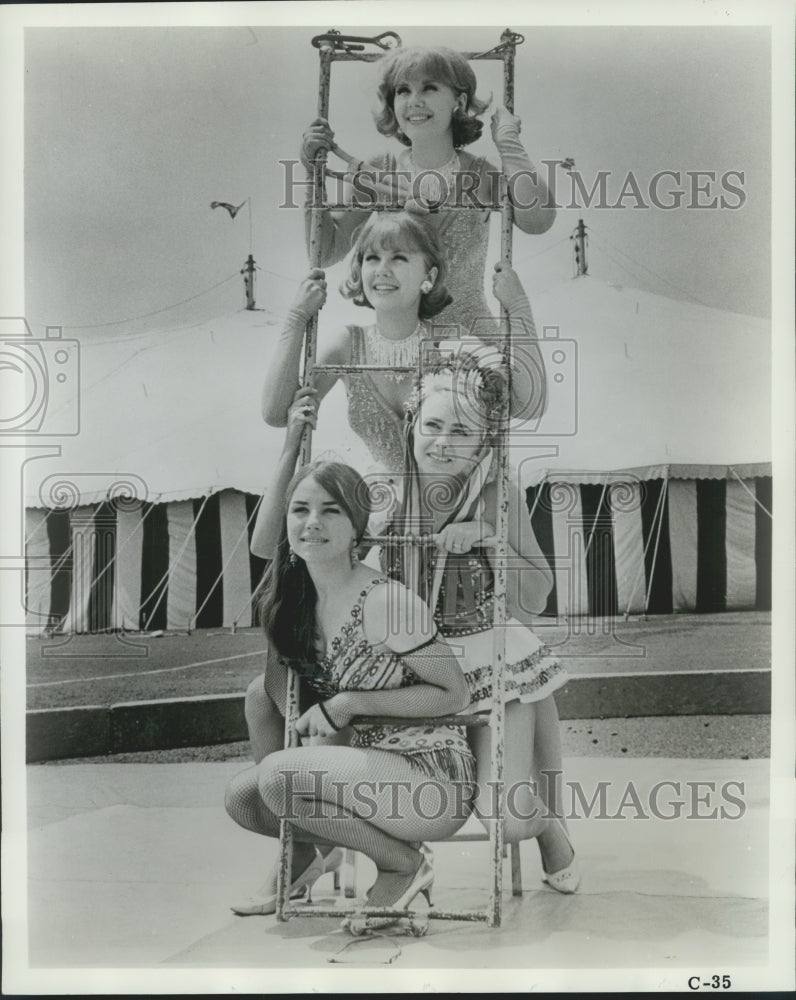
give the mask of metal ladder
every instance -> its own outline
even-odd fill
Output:
[[[497,486],[497,514],[494,539],[483,541],[494,546],[494,628],[492,708],[488,714],[439,716],[426,718],[356,717],[352,722],[374,724],[451,724],[469,728],[491,726],[491,779],[502,790],[504,770],[504,685],[506,602],[506,576],[508,521],[508,458],[505,438],[508,426],[510,393],[506,394],[500,421],[502,431],[496,444]],[[497,797],[498,808],[489,833],[459,834],[445,839],[450,842],[489,841],[492,878],[488,903],[483,909],[446,911],[433,907],[424,914],[385,908],[294,906],[288,898],[291,879],[292,828],[288,820],[280,820],[279,855],[276,916],[281,922],[293,916],[395,915],[399,917],[481,921],[494,928],[501,925],[504,856],[502,796]],[[372,38],[344,35],[333,29],[311,40],[319,52],[320,62],[317,115],[328,120],[331,68],[332,62],[375,61],[402,43],[400,37],[390,30]],[[321,214],[330,210],[364,211],[364,205],[326,204],[325,192],[326,151],[320,150],[313,164],[311,224],[309,242],[310,267],[321,267]],[[462,52],[468,60],[499,60],[503,62],[503,104],[512,113],[514,109],[514,67],[516,46],[524,41],[524,37],[506,28],[498,44],[484,52]],[[322,371],[342,373],[361,371],[415,371],[393,366],[363,365],[317,365],[317,314],[307,323],[302,384],[311,384],[315,374]],[[513,212],[505,180],[502,176],[500,203],[478,207],[501,212],[501,260],[512,260]],[[285,715],[285,748],[298,746],[295,725],[298,718],[299,678],[291,671]],[[501,331],[499,347],[508,373],[511,351],[509,316],[505,308],[501,313]],[[511,844],[512,894],[523,894],[519,844]],[[307,427],[301,445],[301,465],[311,460],[311,427]],[[393,543],[418,544],[417,537],[392,535]],[[397,210],[401,206],[367,205],[367,210]],[[438,211],[461,211],[475,206],[441,206]],[[354,894],[345,886],[346,897]],[[340,887],[335,874],[335,889]]]

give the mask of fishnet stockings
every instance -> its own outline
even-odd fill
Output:
[[[284,744],[284,718],[273,699],[265,689],[264,675],[259,675],[248,687],[245,698],[245,714],[254,763],[259,763],[264,757],[283,748]]]
[[[414,874],[420,864],[417,850],[407,841],[440,840],[454,833],[467,820],[469,788],[438,779],[431,781],[399,753],[334,746],[318,746],[279,751],[233,778],[227,791],[227,813],[244,828],[269,836],[278,836],[278,817],[285,816],[291,820],[298,839],[321,844],[340,844],[369,855],[381,871]]]

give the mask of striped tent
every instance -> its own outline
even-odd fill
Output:
[[[650,470],[629,470],[603,476],[599,482],[582,482],[557,475],[528,490],[531,521],[555,576],[545,613],[560,616],[582,615],[601,616],[635,613],[710,612],[730,610],[771,609],[771,529],[772,481],[768,465],[735,467],[727,479],[713,469],[714,478],[706,478],[704,469],[691,470],[688,466],[668,466],[657,478],[648,478]]]
[[[770,456],[770,327],[763,321],[581,278],[538,298],[535,311],[551,386],[551,405],[535,432],[533,446],[518,449],[534,528],[554,571],[554,587],[546,611],[558,615],[696,612],[770,608],[772,483]],[[561,391],[567,380],[577,380],[576,393]],[[576,367],[566,352],[577,353]],[[554,462],[543,456],[553,450]]]
[[[555,584],[546,611],[559,616],[762,608],[770,607],[772,469],[770,462],[770,328],[764,321],[604,284],[590,277],[570,280],[533,303],[551,390],[547,413],[535,426],[514,428],[511,457],[526,491],[530,518],[554,572]],[[247,549],[256,504],[281,447],[283,433],[264,427],[257,411],[262,374],[279,330],[279,319],[262,312],[240,312],[209,323],[122,339],[81,343],[80,434],[62,439],[60,456],[28,462],[25,599],[29,626],[36,631],[53,623],[74,631],[245,626],[252,623],[252,595],[263,566]],[[365,470],[369,462],[363,445],[347,430],[343,392],[336,389],[323,405],[315,447]]]
[[[27,615],[29,626],[62,624],[67,631],[88,632],[111,630],[191,629],[206,627],[248,627],[253,624],[252,596],[264,569],[264,562],[249,552],[248,542],[259,497],[234,490],[223,490],[200,499],[155,503],[125,500],[58,510],[30,509],[27,513],[28,550]]]
[[[61,425],[80,428],[77,435],[60,437],[58,454],[27,462],[24,603],[29,631],[55,627],[79,633],[112,629],[180,629],[252,625],[254,593],[264,563],[250,553],[248,543],[258,502],[282,447],[284,432],[265,427],[258,412],[263,373],[282,323],[267,311],[241,311],[213,321],[129,336],[110,335],[80,340],[81,388],[79,397],[62,404]],[[316,434],[316,449],[363,468],[367,461],[364,445],[338,429],[345,424],[345,399],[340,388],[326,402],[324,427]]]
[[[662,478],[642,480],[633,471],[604,477],[601,483],[576,483],[559,476],[527,490],[531,522],[554,572],[554,585],[544,614],[562,616],[765,609],[771,608],[771,478],[765,466],[735,469],[733,478],[691,478],[686,467],[669,467]],[[69,511],[30,509],[27,513],[28,576],[26,605],[29,626],[35,629],[59,623],[68,631],[89,631],[252,626],[254,619],[252,596],[265,564],[249,552],[247,544],[259,496],[225,489],[200,499],[169,502],[78,506]]]

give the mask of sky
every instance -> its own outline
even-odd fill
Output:
[[[213,317],[243,307],[242,265],[250,251],[258,264],[257,306],[282,315],[307,267],[300,211],[279,208],[285,173],[278,160],[297,156],[302,129],[316,115],[318,59],[309,39],[331,26],[369,36],[394,26],[386,19],[351,25],[329,15],[314,25],[28,27],[24,39],[24,145],[25,313],[34,330],[55,323],[89,339]],[[760,26],[526,26],[515,19],[510,26],[526,36],[517,56],[515,109],[522,119],[522,136],[534,162],[572,157],[588,191],[605,170],[607,205],[571,204],[570,177],[558,169],[558,217],[544,236],[517,235],[514,260],[525,265],[532,294],[573,276],[571,233],[580,217],[589,228],[588,270],[603,280],[736,312],[770,317],[771,30]],[[334,66],[330,117],[341,147],[364,156],[390,145],[373,127],[374,67],[357,63]],[[468,28],[400,26],[403,44],[441,44],[478,51],[497,43],[504,23]],[[681,207],[667,210],[650,205],[650,183],[662,171],[680,172],[679,183],[668,175],[659,183],[662,197],[676,188],[684,192]],[[501,99],[498,63],[477,65],[480,94]],[[694,197],[686,171],[711,171],[717,179]],[[630,172],[648,208],[631,193],[615,206]],[[239,203],[250,198],[234,221],[211,201]],[[725,194],[729,208],[686,207]],[[722,189],[720,178],[729,172],[740,193]],[[490,138],[473,147],[495,157]],[[379,5],[362,4],[356,10],[378,14]]]

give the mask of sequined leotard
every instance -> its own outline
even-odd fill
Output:
[[[366,598],[376,585],[391,583],[382,577],[373,580],[362,590],[355,605],[351,608],[350,619],[330,642],[324,657],[311,664],[289,663],[325,699],[341,691],[361,691],[393,689],[420,683],[401,657],[383,648],[375,649],[366,638],[363,626],[363,609]],[[447,725],[390,726],[356,725],[351,745],[400,753],[431,777],[457,781],[472,782],[474,773],[474,759],[461,728]]]
[[[345,379],[348,399],[348,421],[351,428],[365,443],[373,458],[383,469],[395,473],[402,469],[404,458],[403,414],[398,414],[380,392],[371,374],[366,372],[348,374]],[[351,348],[351,364],[362,364],[366,362],[364,331],[360,326],[349,327]],[[407,381],[407,392],[411,383]]]
[[[484,294],[484,280],[489,238],[489,210],[465,209],[423,216],[425,223],[436,230],[445,253],[448,267],[445,284],[454,301],[431,321],[430,326],[456,325],[463,329],[455,336],[472,334],[482,337],[497,330],[497,322]],[[342,259],[351,248],[353,234],[370,213],[364,210],[343,213],[325,212],[321,266],[328,266]],[[492,186],[490,179],[501,172],[484,158],[460,150],[459,155],[461,171],[478,175],[482,192],[489,192]],[[396,160],[390,153],[370,160],[376,169],[389,172],[396,170]],[[450,191],[449,201],[455,197],[455,192]],[[473,322],[479,323],[473,330]]]

